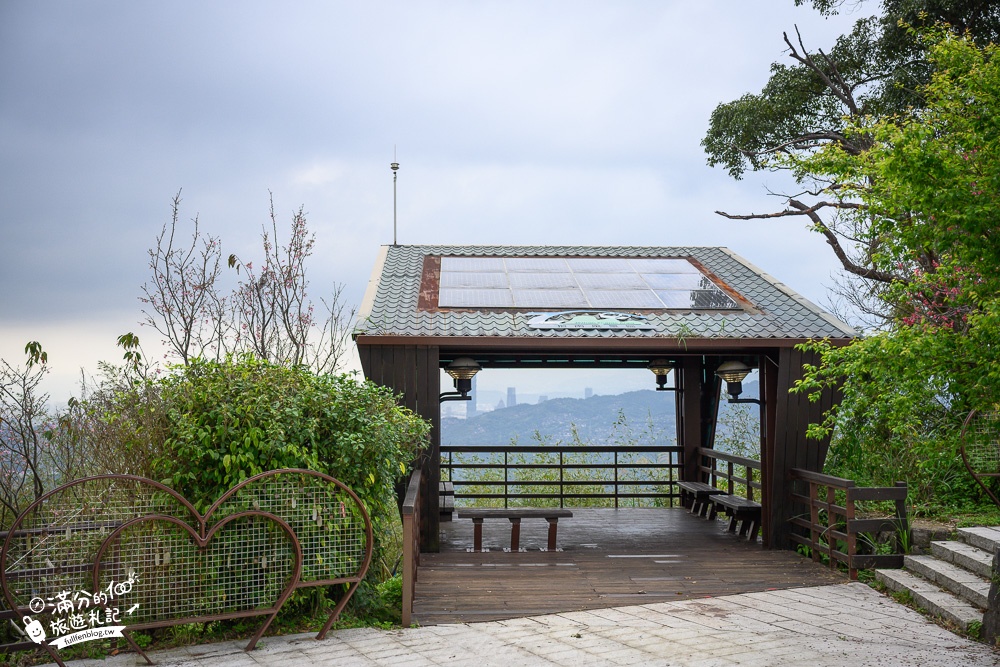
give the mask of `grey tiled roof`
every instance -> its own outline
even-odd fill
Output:
[[[621,338],[645,338],[669,337],[730,339],[771,339],[848,338],[857,335],[854,330],[727,249],[718,247],[597,247],[575,246],[385,246],[381,270],[377,267],[360,313],[356,334],[376,336],[442,337]],[[753,305],[753,309],[738,311],[638,311],[650,318],[654,328],[647,330],[541,330],[528,328],[527,322],[533,316],[522,310],[486,311],[469,310],[421,311],[418,306],[424,258],[428,256],[572,256],[597,257],[691,257],[699,262]]]

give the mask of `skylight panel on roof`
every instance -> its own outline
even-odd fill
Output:
[[[692,308],[691,302],[690,291],[674,290],[656,290],[655,294],[662,302],[665,308],[670,309],[688,309]]]
[[[643,273],[641,276],[644,282],[650,287],[655,290],[665,289],[668,290],[689,290],[702,288],[706,282],[711,283],[707,278],[700,274],[689,274],[683,273],[663,274]]]
[[[683,258],[561,257],[441,257],[438,302],[440,308],[529,308],[547,309],[574,308],[613,309],[672,309],[725,310],[740,309],[739,305],[693,263]]]
[[[628,259],[620,258],[601,257],[599,258],[568,258],[566,261],[572,271],[577,274],[584,273],[633,273],[634,269],[630,265]]]
[[[731,309],[737,307],[734,300],[723,292],[717,289],[713,290],[696,290],[690,292],[691,307],[695,309]]]
[[[442,306],[462,308],[508,308],[514,306],[511,290],[505,289],[450,289],[442,288],[439,292],[439,302]]]
[[[645,290],[649,288],[639,275],[634,273],[576,273],[575,277],[581,287],[585,289],[601,289],[620,290],[624,289],[635,290]]]
[[[509,273],[510,285],[513,289],[577,289],[578,285],[572,273]]]
[[[634,271],[641,273],[663,274],[676,273],[687,273],[700,274],[699,269],[690,262],[684,259],[652,258],[632,258],[628,260]]]
[[[515,258],[505,258],[506,269],[509,273],[520,272],[527,272],[531,273],[542,272],[569,273],[569,269],[565,259],[559,258]]]
[[[514,306],[524,308],[585,308],[590,307],[582,291],[578,290],[513,290]]]
[[[481,257],[441,257],[441,272],[506,272],[503,258]]]
[[[504,289],[509,287],[507,273],[482,273],[450,271],[446,272],[442,271],[440,284],[441,288],[455,288]]]
[[[590,290],[585,293],[590,305],[595,308],[624,309],[636,308],[649,309],[661,309],[663,305],[653,292],[646,290]]]

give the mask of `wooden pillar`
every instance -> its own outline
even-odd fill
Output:
[[[683,460],[684,466],[681,472],[681,481],[698,481],[698,461],[695,451],[701,444],[701,403],[700,396],[701,360],[697,357],[684,357],[676,367],[675,390],[677,425],[677,442],[683,449]]]
[[[388,387],[401,396],[400,404],[431,423],[430,441],[427,448],[413,464],[421,470],[421,551],[434,552],[439,550],[440,419],[440,385],[439,348],[435,346],[388,346],[358,346],[363,370],[367,379]]]
[[[764,400],[763,421],[762,426],[765,436],[760,454],[761,458],[761,503],[764,509],[762,513],[762,540],[766,549],[774,546],[771,542],[771,516],[767,510],[773,501],[771,481],[772,471],[770,463],[774,457],[774,450],[776,426],[776,412],[779,356],[777,350],[759,355],[759,366],[760,397]]]
[[[819,401],[811,402],[805,394],[788,392],[801,377],[803,364],[818,364],[818,357],[812,353],[804,353],[793,348],[781,348],[778,355],[778,366],[774,383],[774,412],[773,445],[769,445],[767,495],[768,503],[765,507],[765,521],[768,528],[764,544],[771,548],[791,548],[789,519],[799,513],[805,512],[808,508],[795,506],[791,500],[792,488],[789,472],[794,467],[821,473],[830,441],[807,440],[806,435],[808,424],[820,422],[837,397],[832,390],[825,391]]]
[[[718,381],[714,374],[715,363],[706,364],[704,357],[683,357],[676,368],[676,387],[678,442],[684,449],[684,466],[681,479],[688,481],[700,481],[698,474],[699,463],[696,451],[698,447],[712,448],[718,411]]]

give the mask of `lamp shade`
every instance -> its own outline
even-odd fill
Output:
[[[748,366],[738,361],[727,361],[720,365],[716,371],[716,375],[728,383],[741,383],[744,378],[749,374],[752,369]]]
[[[667,390],[666,386],[666,381],[669,374],[672,369],[670,362],[664,359],[655,359],[648,364],[647,368],[656,375],[657,390]]]
[[[460,357],[455,359],[444,368],[447,374],[456,380],[470,380],[481,370],[481,366],[473,359],[468,357]]]

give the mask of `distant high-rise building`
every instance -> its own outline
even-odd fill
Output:
[[[507,399],[506,403],[507,407],[513,407],[517,404],[516,395],[516,387],[507,387]]]
[[[537,402],[540,403],[544,402],[548,400],[548,396],[546,395],[540,395]]]
[[[466,404],[466,418],[474,418],[477,414],[477,395],[476,391],[477,385],[477,379],[474,375],[471,381],[470,399]]]
[[[590,399],[593,395],[593,389],[589,387],[586,387],[584,391],[585,398]]]
[[[497,404],[495,408],[495,410],[501,410],[505,408],[505,404],[503,400],[501,399]]]

